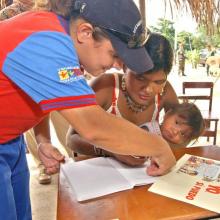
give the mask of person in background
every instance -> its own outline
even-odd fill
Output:
[[[49,127],[46,119],[51,111],[58,111],[83,138],[93,144],[111,152],[124,155],[151,156],[151,163],[146,172],[152,176],[166,174],[175,164],[176,160],[167,142],[160,137],[146,132],[124,119],[113,116],[107,113],[97,104],[93,90],[89,87],[81,70],[81,66],[95,77],[113,67],[118,68],[121,61],[130,69],[138,74],[145,72],[153,68],[153,64],[144,46],[150,34],[143,27],[140,13],[132,0],[79,0],[75,1],[69,0],[51,1],[50,11],[31,11],[23,13],[5,21],[0,21],[0,86],[5,89],[0,89],[0,116],[1,120],[0,127],[0,215],[2,219],[9,220],[32,219],[29,192],[29,173],[27,165],[23,133],[33,127],[38,147],[39,156],[45,166],[48,173],[52,174],[58,172],[60,163],[64,161],[64,156],[52,145],[49,133]]]
[[[3,20],[10,18],[16,15],[21,13],[32,9],[34,5],[34,0],[15,0],[11,1],[7,1],[2,8],[0,12],[0,21]]]
[[[210,76],[211,75],[210,70],[210,64],[207,60],[212,60],[209,58],[215,56],[216,52],[215,48],[211,45],[209,45],[207,46],[208,52],[208,54],[206,58],[206,67],[207,76]]]
[[[185,73],[185,57],[186,59],[185,54],[184,45],[183,43],[179,43],[179,47],[177,51],[178,68],[178,75],[182,76],[186,76]]]
[[[1,0],[0,9],[0,21],[3,20],[10,18],[23,12],[31,10],[48,10],[49,8],[49,1],[51,0],[5,0],[7,1]]]
[[[168,40],[162,35],[155,33],[151,33],[145,47],[153,62],[154,67],[142,74],[138,74],[124,65],[124,74],[115,73],[113,74],[105,74],[92,81],[92,87],[96,94],[96,98],[98,103],[104,110],[117,116],[122,117],[139,126],[149,122],[155,122],[159,120],[159,112],[163,109],[167,112],[172,104],[177,104],[178,100],[175,92],[171,84],[167,81],[167,77],[172,68],[173,58],[173,53],[172,48]],[[82,138],[80,136],[71,126],[67,135],[67,146],[75,152],[82,154],[89,154],[94,155],[99,154],[103,150],[98,150]],[[137,165],[143,163],[144,160],[137,157],[114,154],[114,156],[130,165]]]
[[[6,7],[11,4],[11,0],[1,0],[0,3],[0,10]]]

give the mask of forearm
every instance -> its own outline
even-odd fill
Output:
[[[74,151],[74,152],[85,155],[98,156],[102,156],[106,155],[107,156],[112,155],[111,153],[106,151],[102,150],[99,148],[91,144],[84,139],[77,133],[76,133],[72,127],[70,127],[67,133],[66,143],[67,147]]]
[[[155,176],[164,174],[169,171],[171,167],[175,164],[176,160],[167,142],[160,137],[154,134],[151,134],[147,132],[133,124],[121,118],[119,118],[105,112],[101,107],[97,106],[90,106],[81,108],[61,110],[60,112],[63,116],[79,134],[79,135],[92,144],[98,146],[102,146],[102,149],[112,152],[116,154],[126,155],[143,156],[150,156],[152,157],[150,166],[147,170],[147,174]]]
[[[147,133],[141,129],[129,122],[125,120],[111,115],[106,113],[99,107],[95,106],[96,107],[86,107],[81,111],[64,110],[60,112],[74,127],[82,137],[90,142],[95,145],[99,146],[103,146],[103,149],[119,154],[126,155],[149,156],[158,156],[165,153],[171,153],[169,146],[162,138],[155,135]]]
[[[33,128],[37,144],[44,143],[51,143],[50,129],[49,122],[49,117],[50,116],[46,117],[37,125]]]
[[[36,140],[38,145],[38,154],[40,159],[46,168],[46,172],[49,174],[53,174],[58,172],[59,171],[60,163],[64,161],[64,155],[61,154],[58,149],[53,146],[51,142],[50,132],[49,121],[49,116],[45,118],[39,123],[39,124],[34,127],[34,131]]]
[[[67,135],[67,141],[66,143],[68,148],[69,148],[75,152],[80,154],[89,155],[95,156],[95,153],[93,145],[87,142],[82,138],[79,135],[79,134],[74,133],[70,135]]]

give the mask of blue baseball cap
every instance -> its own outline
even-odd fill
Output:
[[[143,73],[153,68],[154,66],[152,61],[144,46],[149,37],[150,32],[144,28],[139,10],[135,4],[132,0],[75,0],[75,10],[79,10],[80,16],[92,24],[96,26],[101,28],[108,36],[112,44],[118,55],[127,67],[137,73]]]

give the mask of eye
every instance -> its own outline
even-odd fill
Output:
[[[153,82],[158,85],[163,85],[166,81],[167,80],[158,80]]]
[[[139,81],[144,81],[146,79],[144,77],[140,76],[136,76],[135,79]]]
[[[111,50],[109,52],[111,56],[115,59],[119,59],[119,57],[117,53]]]
[[[119,56],[117,54],[113,54],[112,57],[115,59],[119,59]]]

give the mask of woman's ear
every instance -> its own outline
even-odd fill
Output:
[[[89,42],[92,38],[93,40],[93,26],[89,23],[85,22],[81,22],[83,23],[77,24],[76,32],[76,36],[79,43],[83,43],[89,40]]]

